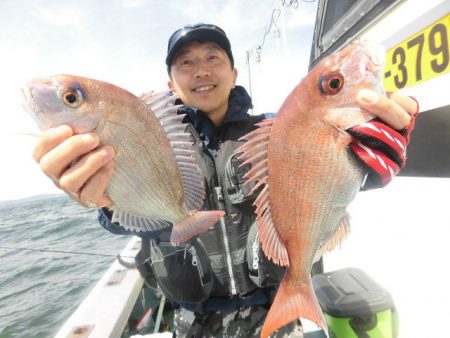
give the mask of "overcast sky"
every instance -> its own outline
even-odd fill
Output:
[[[215,23],[225,30],[231,41],[236,64],[239,74],[238,83],[248,88],[248,69],[246,61],[247,50],[251,52],[252,91],[256,112],[276,111],[284,98],[306,72],[310,49],[317,2],[298,1],[298,8],[285,8],[277,21],[278,35],[273,30],[266,36],[260,62],[255,61],[255,48],[262,43],[265,30],[278,3],[274,0],[212,0],[168,1],[142,0],[74,1],[50,0],[2,0],[0,4],[0,89],[1,101],[0,124],[0,200],[19,198],[37,194],[58,192],[30,157],[35,138],[17,133],[38,132],[31,119],[23,110],[20,103],[19,88],[25,82],[35,77],[63,73],[80,75],[107,81],[125,88],[136,94],[153,89],[166,89],[167,76],[164,62],[168,38],[173,31],[186,24],[202,22]]]

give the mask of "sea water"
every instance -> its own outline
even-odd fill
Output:
[[[130,237],[113,235],[102,228],[97,221],[97,210],[83,208],[64,195],[52,195],[25,199],[12,202],[0,202],[0,257],[0,338],[19,337],[36,338],[53,337],[65,321],[78,306],[115,259],[115,255],[123,249]],[[45,250],[58,251],[62,252],[49,252]],[[24,249],[41,250],[34,251]]]

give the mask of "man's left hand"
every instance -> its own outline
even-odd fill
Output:
[[[375,92],[364,89],[359,92],[357,99],[362,108],[377,116],[377,118],[364,124],[351,128],[347,130],[356,140],[349,145],[359,159],[365,164],[369,172],[364,189],[370,189],[384,186],[405,166],[406,160],[406,147],[409,141],[410,134],[414,126],[414,121],[419,109],[417,101],[410,97],[395,93],[387,93],[387,95],[381,95]]]

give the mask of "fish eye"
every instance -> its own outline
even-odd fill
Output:
[[[321,82],[321,90],[324,94],[329,95],[334,95],[338,93],[343,87],[344,83],[344,79],[343,75],[339,72],[334,72],[322,77]]]
[[[62,94],[62,99],[64,103],[68,106],[72,108],[76,108],[77,107],[81,104],[82,100],[82,94],[80,90],[76,89],[71,89],[64,91]]]

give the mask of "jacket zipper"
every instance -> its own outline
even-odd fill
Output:
[[[234,276],[233,266],[232,261],[229,240],[226,229],[226,223],[223,217],[220,221],[225,249],[228,269],[230,281],[231,294],[233,295],[237,294],[236,282]],[[223,207],[227,218],[228,216],[228,212],[226,203],[223,194],[222,187],[221,183],[218,178],[219,185],[217,193],[218,197],[220,197],[219,201],[223,202]],[[225,132],[224,127],[222,127],[220,131],[220,135],[216,147],[216,159],[218,156],[219,152]],[[217,175],[217,168],[216,173]]]
[[[203,281],[204,273],[203,268],[201,263],[199,263],[199,257],[196,250],[194,246],[186,246],[185,249],[186,250],[190,252],[192,256],[192,260],[191,262],[192,266],[196,267],[199,274],[201,284],[203,285]]]
[[[229,274],[230,282],[231,293],[232,295],[236,295],[237,294],[236,283],[235,281],[233,269],[231,255],[230,250],[229,241],[226,230],[226,225],[223,217],[220,221],[221,228],[222,232],[226,256],[226,261]],[[222,193],[222,189],[219,185],[219,187],[215,187],[216,195],[217,199],[224,204],[224,208],[226,213],[226,209],[223,196]]]
[[[237,291],[232,262],[228,236],[226,230],[226,225],[223,217],[220,221],[220,225],[222,234],[225,251],[227,269],[230,280],[230,291],[232,295],[237,295]],[[200,141],[203,149],[211,158],[213,162],[216,180],[220,186],[215,187],[214,190],[216,200],[222,204],[221,209],[227,213],[226,206],[222,192],[222,187],[221,189],[220,183],[217,172],[216,161],[215,159],[217,158],[223,133],[222,131],[219,142],[216,147],[214,155],[210,152],[204,142]],[[201,139],[198,137],[199,141]],[[195,133],[196,131],[194,127]]]

